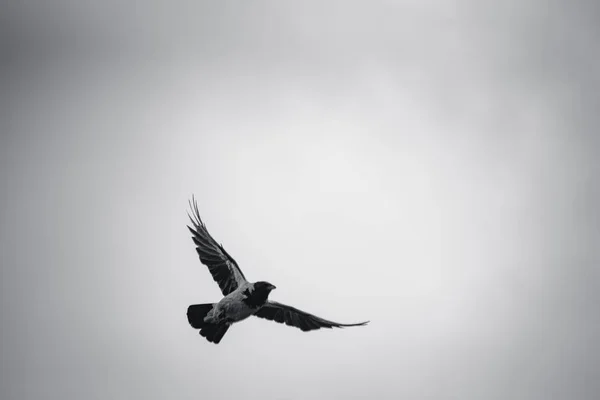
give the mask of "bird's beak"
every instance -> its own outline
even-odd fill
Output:
[[[272,290],[276,289],[276,286],[275,286],[271,284],[270,285],[270,289]]]

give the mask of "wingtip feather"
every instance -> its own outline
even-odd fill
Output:
[[[193,193],[191,199],[188,199],[188,204],[193,216],[188,212],[188,216],[195,226],[200,227],[204,227],[204,224],[200,216],[199,210],[198,209],[197,202]]]
[[[348,327],[361,326],[366,326],[371,321],[364,321],[362,322],[350,324],[344,325]]]

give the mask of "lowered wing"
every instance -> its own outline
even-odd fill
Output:
[[[299,328],[303,331],[317,330],[323,328],[327,328],[329,329],[334,327],[339,328],[366,325],[369,321],[351,324],[343,324],[327,320],[297,309],[287,305],[276,302],[268,301],[259,311],[254,314],[255,316],[280,323]]]
[[[193,215],[188,215],[192,223],[193,227],[187,226],[192,234],[192,238],[196,246],[197,252],[202,263],[207,266],[214,279],[218,284],[223,294],[226,295],[238,288],[242,284],[247,282],[242,272],[236,262],[225,250],[222,245],[217,243],[208,232],[205,225],[202,221],[199,214],[196,201],[193,197],[190,206]]]

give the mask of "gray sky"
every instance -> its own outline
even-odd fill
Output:
[[[235,399],[365,399],[596,399],[600,391],[600,271],[599,156],[600,8],[586,3],[529,1],[385,2],[197,2],[92,2],[39,0],[3,4],[1,27],[0,246],[0,397],[4,399]],[[272,298],[340,322],[371,320],[369,327],[308,333],[253,318],[233,327],[218,346],[211,345],[188,326],[184,313],[189,304],[217,301],[221,293],[196,254],[185,225],[187,200],[194,193],[211,234],[234,256],[250,280],[267,280],[278,286]]]

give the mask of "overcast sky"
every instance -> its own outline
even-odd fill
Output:
[[[4,399],[338,399],[423,399],[500,400],[597,399],[600,392],[600,161],[600,50],[600,8],[583,2],[502,1],[226,2],[174,1],[120,2],[40,1],[9,2],[0,13],[0,191],[0,397]],[[234,326],[216,347],[188,326],[185,314],[188,304],[218,301],[221,296],[206,267],[200,264],[187,228],[186,203],[193,193],[210,233],[233,255],[249,280],[267,280],[278,286],[271,298],[339,322],[372,321],[368,327],[308,332],[253,318]]]

